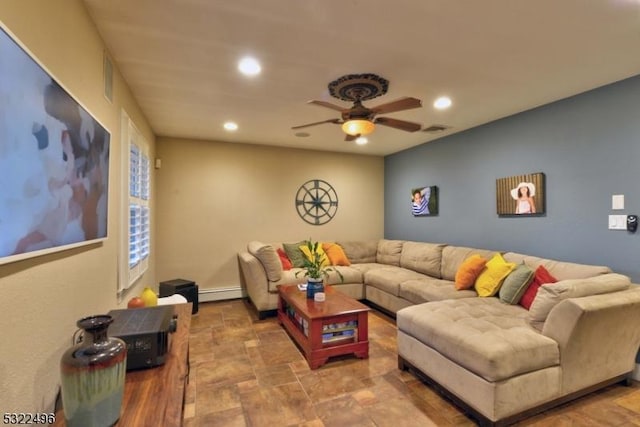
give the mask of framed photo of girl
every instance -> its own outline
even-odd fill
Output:
[[[500,178],[496,180],[496,191],[497,213],[500,216],[540,216],[545,214],[545,176],[543,172],[513,176],[504,178]]]

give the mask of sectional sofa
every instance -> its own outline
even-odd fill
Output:
[[[455,401],[482,424],[493,425],[508,424],[615,382],[627,380],[634,368],[636,355],[640,346],[640,286],[632,285],[628,277],[613,272],[607,267],[558,261],[509,252],[496,255],[496,251],[443,244],[382,239],[378,241],[336,241],[351,265],[334,266],[342,273],[343,281],[333,272],[327,282],[354,298],[368,301],[383,310],[395,315],[398,329],[398,361],[400,369],[410,369]],[[299,268],[285,270],[277,253],[283,244],[269,244],[253,241],[238,256],[241,279],[249,297],[262,317],[277,307],[277,285],[304,282]],[[459,290],[461,274],[473,257],[489,261],[478,273],[486,277],[490,266],[497,258],[510,272],[496,279],[506,284],[486,294],[486,289],[474,287]],[[556,283],[539,283],[526,308],[515,301],[513,291],[502,293],[517,270],[543,271]],[[510,283],[509,290],[517,289],[522,301],[525,288],[514,288]]]

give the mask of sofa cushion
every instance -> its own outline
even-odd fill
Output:
[[[459,365],[491,382],[495,382],[508,379],[518,375],[558,365],[560,356],[558,345],[554,340],[539,333],[529,326],[527,320],[527,311],[517,305],[503,304],[498,298],[462,298],[462,299],[438,301],[415,305],[399,310],[397,314],[397,325],[398,329],[415,338]]]
[[[506,262],[503,258],[501,254],[497,253],[486,263],[485,269],[480,274],[476,280],[474,287],[479,297],[489,297],[495,295],[498,291],[504,280],[516,266],[516,264]]]
[[[322,246],[329,260],[331,265],[336,265],[347,266],[352,265],[341,246],[335,243],[329,243],[323,243]]]
[[[340,283],[349,284],[357,283],[362,284],[363,282],[363,274],[360,270],[355,268],[352,266],[333,266],[329,272],[329,278],[326,282],[329,284],[336,284]],[[335,270],[339,271],[343,277],[341,281],[339,276],[335,271]]]
[[[319,260],[322,267],[328,266],[330,265],[330,261],[325,252],[323,248],[321,242],[316,244],[311,244],[311,249],[308,244],[304,244],[299,247],[303,254],[306,260],[313,263],[315,259]],[[313,250],[316,253],[312,253]],[[313,249],[315,245],[315,250]]]
[[[612,272],[610,268],[605,266],[588,265],[552,260],[512,252],[504,253],[505,260],[509,262],[513,262],[517,264],[524,263],[534,270],[540,265],[543,265],[547,271],[553,275],[557,280],[574,279],[582,279]]]
[[[536,322],[544,322],[548,315],[555,305],[566,299],[602,294],[624,290],[629,288],[631,283],[629,277],[620,274],[612,273],[588,279],[569,279],[555,283],[551,285],[541,285],[529,310],[529,319]]]
[[[533,302],[540,286],[544,284],[552,284],[557,282],[557,279],[550,274],[543,265],[540,265],[536,268],[533,279],[525,291],[522,297],[519,302],[519,304],[528,310]]]
[[[472,255],[477,254],[486,259],[490,259],[495,253],[495,251],[458,246],[448,246],[443,247],[442,256],[442,267],[441,277],[442,279],[454,281],[455,280],[455,276],[461,264]]]
[[[456,290],[451,281],[428,277],[409,280],[400,283],[399,292],[398,296],[407,300],[415,304],[420,304],[425,302],[451,299],[477,297],[477,293],[473,289],[465,290]]]
[[[504,302],[510,304],[518,304],[522,296],[533,279],[534,275],[534,272],[531,268],[524,264],[519,264],[505,279],[499,291],[499,299]]]
[[[352,264],[372,263],[376,263],[376,255],[378,244],[378,240],[373,240],[371,241],[337,241],[336,243],[342,247],[346,255]]]
[[[400,266],[412,270],[423,273],[435,278],[440,278],[441,270],[441,264],[442,250],[445,244],[438,244],[419,242],[403,242],[400,257]]]
[[[283,243],[282,245],[285,251],[293,266],[297,268],[302,268],[304,265],[304,255],[300,249],[300,246],[304,245],[306,241],[301,241],[294,243]]]
[[[268,283],[268,288],[269,292],[273,293],[277,293],[277,285],[286,285],[303,283],[307,283],[307,277],[304,276],[304,269],[296,268],[295,267],[287,271],[283,271],[280,280],[274,282],[270,281]]]
[[[397,240],[389,240],[383,239],[378,242],[376,257],[376,262],[393,266],[400,266],[400,259],[403,245],[403,241]]]
[[[275,249],[272,245],[263,243],[258,241],[250,241],[247,247],[248,251],[260,261],[265,270],[268,281],[280,281],[283,270],[281,261]]]
[[[476,254],[472,255],[463,262],[458,269],[455,276],[455,289],[459,290],[470,289],[473,287],[477,278],[485,267],[487,260],[479,255]]]
[[[282,269],[285,270],[290,270],[293,266],[285,251],[281,248],[277,248],[276,251],[280,259],[282,265]]]
[[[425,278],[428,276],[400,267],[386,266],[385,267],[373,269],[364,273],[364,281],[367,286],[372,286],[395,296],[399,296],[400,283],[408,280]]]

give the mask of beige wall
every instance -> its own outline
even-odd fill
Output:
[[[311,237],[318,240],[349,239],[377,239],[383,236],[384,161],[382,157],[363,156],[229,143],[158,138],[157,155],[162,161],[160,169],[156,170],[157,197],[156,236],[158,281],[184,277],[196,281],[201,289],[239,287],[237,252],[244,249],[250,240],[270,242],[296,241]],[[307,224],[297,214],[294,201],[297,190],[302,184],[311,179],[322,179],[331,184],[338,194],[339,204],[336,216],[325,225],[317,226]]]
[[[2,339],[0,346],[0,405],[4,412],[32,412],[52,410],[59,383],[59,359],[71,342],[71,337],[76,329],[75,322],[82,317],[106,312],[121,305],[116,297],[117,277],[117,255],[119,250],[121,167],[120,110],[124,107],[147,139],[153,144],[154,137],[117,70],[114,74],[114,104],[109,103],[103,96],[103,45],[80,0],[39,1],[33,0],[1,0],[0,5],[0,25],[14,35],[73,96],[111,132],[111,139],[108,238],[104,243],[57,253],[0,266],[0,304]],[[142,283],[155,283],[154,266],[152,261],[149,274],[131,292],[138,292]]]

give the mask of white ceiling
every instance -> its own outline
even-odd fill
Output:
[[[381,155],[389,154],[640,73],[640,0],[393,0],[84,0],[111,55],[157,135]],[[304,129],[311,136],[298,138],[291,126],[340,117],[337,111],[305,103],[313,98],[348,107],[349,103],[330,97],[326,84],[344,74],[376,73],[390,81],[388,94],[363,103],[369,108],[407,95],[421,99],[424,107],[385,116],[417,122],[426,127],[438,123],[452,128],[436,134],[419,131],[414,134],[378,125],[365,147],[346,141],[340,127],[330,123]],[[236,72],[237,61],[247,53],[261,60],[263,72],[251,79]],[[445,112],[433,109],[432,103],[439,95],[450,95],[454,105]],[[237,121],[240,128],[234,133],[224,132],[222,125],[225,120]]]

